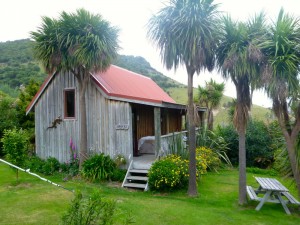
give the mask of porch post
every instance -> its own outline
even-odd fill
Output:
[[[157,157],[161,148],[161,111],[159,107],[155,107],[154,110],[154,120],[155,136],[155,153]]]

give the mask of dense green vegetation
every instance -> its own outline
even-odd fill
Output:
[[[23,40],[11,41],[0,43],[0,90],[9,94],[15,98],[18,94],[17,89],[22,85],[27,85],[31,79],[33,79],[38,82],[41,83],[44,79],[46,75],[42,70],[38,64],[33,58],[32,45],[32,41],[27,39]]]
[[[124,224],[124,220],[130,213],[136,224],[165,224],[184,224],[188,225],[201,224],[214,224],[231,225],[248,224],[255,225],[262,224],[266,225],[281,224],[293,225],[299,223],[300,216],[299,211],[295,208],[289,207],[292,211],[292,215],[287,215],[279,204],[266,203],[258,213],[255,209],[257,202],[251,202],[247,205],[243,207],[237,205],[238,174],[236,170],[224,170],[217,173],[211,172],[202,176],[198,184],[198,188],[200,195],[198,198],[187,198],[185,191],[176,192],[169,194],[152,193],[150,192],[131,191],[121,188],[119,183],[87,183],[77,178],[63,183],[61,175],[49,176],[45,177],[67,188],[72,189],[81,190],[84,196],[90,195],[95,189],[99,190],[102,195],[117,201],[115,217],[117,224]],[[67,211],[70,203],[74,196],[72,192],[57,187],[24,173],[20,173],[19,182],[15,182],[15,173],[6,165],[0,162],[0,197],[1,201],[0,214],[0,224],[60,224],[61,218]],[[259,176],[270,177],[270,174],[262,174],[249,172],[247,178],[247,184],[258,187],[253,176]],[[290,189],[290,191],[295,197],[296,193],[296,189],[290,185],[290,180],[283,180],[278,177],[275,177]]]

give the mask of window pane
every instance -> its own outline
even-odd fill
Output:
[[[65,92],[65,117],[75,117],[75,90],[68,90],[66,91]]]

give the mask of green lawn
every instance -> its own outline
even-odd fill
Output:
[[[257,202],[250,202],[247,206],[243,207],[238,206],[237,202],[238,180],[238,174],[236,170],[224,170],[217,173],[212,173],[202,176],[198,187],[200,194],[198,198],[190,198],[186,196],[185,192],[179,192],[168,194],[160,194],[148,192],[132,191],[120,188],[120,184],[90,184],[77,180],[62,182],[62,177],[59,175],[47,178],[68,188],[79,189],[85,194],[90,193],[94,188],[100,189],[104,196],[112,198],[116,200],[118,209],[116,215],[118,224],[121,224],[127,213],[132,213],[136,224],[156,224],[178,224],[183,225],[212,224],[216,225],[225,224],[236,224],[250,225],[257,224],[261,225],[268,224],[299,224],[300,218],[300,214],[299,209],[290,207],[293,215],[286,215],[284,211],[280,205],[271,203],[264,205],[260,212],[254,210]],[[72,192],[54,186],[22,172],[20,174],[20,183],[16,184],[14,174],[10,168],[0,162],[0,224],[8,225],[13,224],[59,224],[60,218],[66,210],[73,196]],[[253,186],[257,186],[254,177],[255,174],[247,173],[248,183]],[[289,189],[296,197],[296,190],[286,181],[280,179]]]

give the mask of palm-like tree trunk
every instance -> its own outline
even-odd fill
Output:
[[[288,154],[291,165],[292,170],[294,179],[295,180],[298,192],[298,197],[300,197],[300,169],[298,168],[296,154],[295,149],[297,138],[293,138],[291,137],[289,138],[284,138],[286,139]]]
[[[192,68],[188,67],[187,66],[188,80],[188,117],[189,121],[188,122],[188,130],[189,136],[188,134],[189,142],[189,178],[188,195],[191,196],[196,196],[198,195],[196,178],[196,150],[195,152],[196,147],[195,128],[194,112],[193,91],[193,76],[195,72]]]
[[[239,135],[239,204],[242,205],[247,204],[246,178],[246,148],[245,144],[246,140],[245,133],[246,135],[246,129],[248,117],[248,110],[250,106],[250,102],[248,97],[249,95],[249,89],[248,82],[244,83],[241,80],[243,79],[236,81],[238,80],[233,79],[235,86],[236,84],[237,98],[237,102],[235,115],[234,119],[234,123]]]
[[[243,204],[247,203],[246,189],[246,156],[245,139],[246,141],[245,134],[245,129],[240,132],[239,133],[239,204],[241,205],[245,205]]]
[[[295,116],[296,116],[296,122],[294,126],[292,127],[290,126],[291,122],[288,115],[288,110],[286,101],[281,101],[281,102],[276,99],[273,99],[273,109],[277,118],[282,131],[285,138],[288,154],[294,179],[295,180],[298,192],[298,196],[300,197],[300,171],[297,159],[296,150],[296,145],[298,138],[298,137],[300,130],[300,103],[298,106],[297,112]]]
[[[208,113],[207,120],[208,130],[212,131],[213,129],[213,113],[212,109],[208,109]]]
[[[89,79],[89,74],[87,71],[83,71],[84,74],[80,74],[76,76],[78,78],[79,88],[79,101],[80,121],[80,141],[79,148],[80,146],[79,153],[79,167],[81,170],[83,162],[87,159],[87,114],[86,101],[86,97],[85,95]]]

